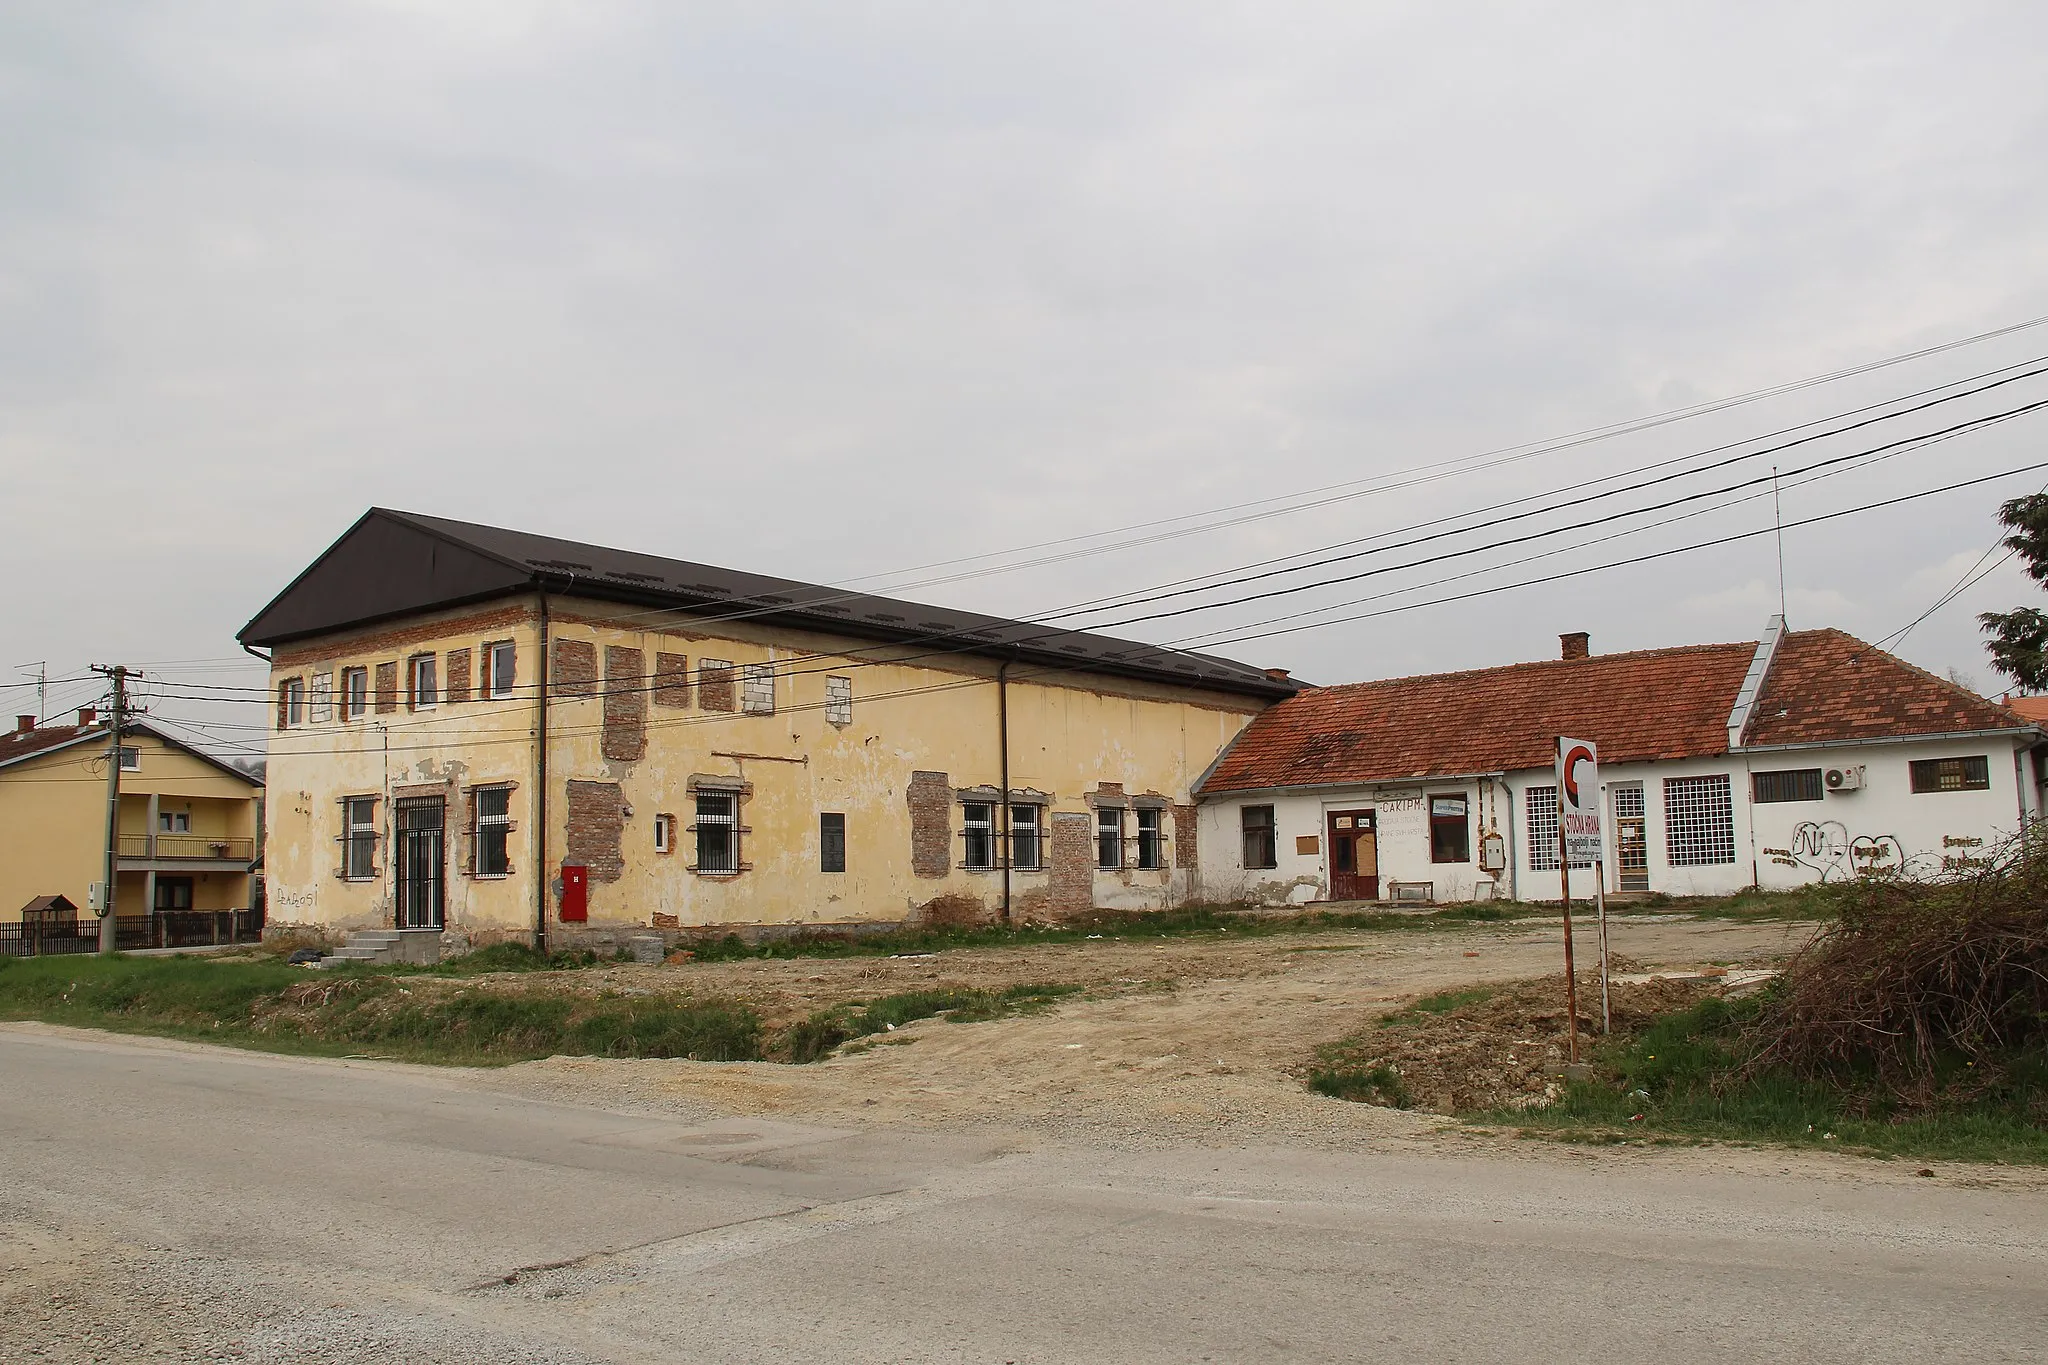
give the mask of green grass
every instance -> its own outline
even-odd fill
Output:
[[[1558,1102],[1540,1111],[1503,1110],[1463,1116],[1478,1121],[1512,1126],[1532,1135],[1595,1143],[1637,1139],[1763,1142],[1854,1151],[1875,1155],[2039,1164],[2048,1162],[2048,1059],[2023,1059],[2002,1087],[1968,1101],[1929,1111],[1905,1113],[1865,1098],[1872,1093],[1852,1077],[1831,1085],[1779,1073],[1741,1078],[1739,1029],[1757,1003],[1710,999],[1687,1011],[1664,1018],[1633,1040],[1618,1042],[1595,1053],[1598,1080],[1570,1084]]]
[[[1817,883],[1785,891],[1748,889],[1726,897],[1677,897],[1664,893],[1653,893],[1643,900],[1609,902],[1609,916],[1686,914],[1698,918],[1753,922],[1826,920],[1836,916],[1846,897],[1855,894],[1853,885]]]
[[[806,1063],[823,1059],[844,1042],[888,1031],[915,1020],[944,1015],[952,1023],[976,1022],[1045,1009],[1060,998],[1078,992],[1082,987],[1063,984],[1020,984],[998,991],[963,989],[920,990],[895,994],[862,1003],[821,1010],[785,1031],[779,1053],[794,1063]]]
[[[1308,1087],[1321,1094],[1335,1098],[1401,1109],[1412,1107],[1413,1098],[1398,1072],[1390,1066],[1380,1065],[1368,1069],[1325,1067],[1314,1070],[1308,1076]]]
[[[1402,1010],[1385,1015],[1379,1021],[1379,1027],[1398,1027],[1419,1022],[1424,1016],[1442,1016],[1464,1006],[1482,1002],[1496,993],[1496,987],[1482,986],[1466,989],[1440,992],[1420,998]]]

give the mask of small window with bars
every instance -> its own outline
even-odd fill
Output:
[[[964,866],[970,870],[989,870],[995,866],[996,835],[995,830],[995,807],[993,803],[967,802],[963,804]]]
[[[1123,810],[1115,807],[1100,807],[1096,812],[1097,869],[1102,870],[1117,870],[1123,866]]]
[[[1989,786],[1989,766],[1987,756],[1964,757],[1914,761],[1909,764],[1911,791],[1917,794],[1979,790],[1987,790]]]
[[[775,680],[774,665],[765,663],[745,664],[743,671],[742,711],[748,714],[764,715],[773,714],[775,707]]]
[[[1753,772],[1753,800],[1759,804],[1824,800],[1823,773],[1818,767],[1809,769]]]
[[[733,874],[739,871],[739,833],[736,796],[729,792],[699,792],[696,797],[695,832],[697,858],[694,870],[706,874]]]
[[[1667,860],[1673,866],[1730,864],[1736,861],[1731,785],[1728,775],[1716,775],[1664,779],[1664,793]]]
[[[841,727],[852,725],[853,717],[853,685],[850,677],[828,676],[826,680],[826,718],[829,724]]]
[[[476,788],[472,794],[474,806],[474,875],[480,878],[508,877],[511,871],[508,842],[511,823],[509,807],[511,792],[507,787]]]
[[[826,873],[844,873],[847,867],[846,836],[846,817],[844,813],[828,813],[820,813],[820,871]]]
[[[1158,870],[1164,868],[1164,834],[1162,821],[1163,811],[1157,808],[1139,808],[1134,813],[1136,825],[1137,867],[1143,870]]]
[[[1010,806],[1011,866],[1024,870],[1039,870],[1043,864],[1043,836],[1040,807],[1026,804]]]
[[[344,842],[343,876],[346,880],[363,881],[374,879],[377,874],[375,859],[378,837],[375,808],[377,797],[348,797],[344,801]]]
[[[1528,862],[1532,871],[1559,870],[1560,860],[1557,788],[1553,785],[1528,787],[1524,799],[1528,837]],[[1569,865],[1575,870],[1593,867],[1592,861],[1576,860]]]

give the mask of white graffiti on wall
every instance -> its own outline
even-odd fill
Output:
[[[1763,850],[1774,862],[1787,867],[1801,867],[1818,873],[1822,882],[1845,880],[1864,875],[1905,873],[1908,869],[1908,855],[1895,835],[1851,835],[1844,823],[1832,820],[1822,822],[1806,821],[1795,827],[1789,848]]]

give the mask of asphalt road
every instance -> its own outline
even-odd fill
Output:
[[[1205,1149],[1097,1150],[1027,1138],[839,1130],[706,1115],[629,1115],[519,1098],[487,1074],[277,1057],[0,1025],[0,1359],[19,1360],[656,1361],[2037,1361],[2048,1353],[2048,1192],[2037,1182],[1917,1180],[1896,1164],[1738,1152],[1606,1153],[1542,1145],[1460,1151],[1455,1141],[1344,1153]]]

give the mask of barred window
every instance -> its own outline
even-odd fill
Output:
[[[1042,867],[1042,835],[1039,806],[1018,803],[1010,807],[1010,820],[1011,862],[1013,867],[1024,870],[1036,870]]]
[[[1753,776],[1753,798],[1757,804],[1824,800],[1824,791],[1821,768],[1755,772]]]
[[[1644,819],[1646,814],[1645,789],[1639,784],[1625,784],[1612,787],[1614,814],[1617,820]]]
[[[377,797],[351,797],[344,800],[344,840],[343,877],[351,881],[370,880],[376,876],[375,859],[378,835],[375,811]]]
[[[729,874],[739,872],[739,832],[735,797],[732,793],[701,791],[696,796],[695,827],[697,857],[696,872],[713,874]]]
[[[965,848],[964,861],[966,867],[975,870],[989,870],[995,866],[995,807],[992,803],[971,802],[963,804],[963,823]]]
[[[829,724],[836,726],[847,726],[852,724],[853,687],[850,677],[828,676],[826,680],[826,718]]]
[[[1528,862],[1532,871],[1549,871],[1559,869],[1559,853],[1558,794],[1555,785],[1530,787],[1525,789],[1528,839]],[[1593,867],[1593,862],[1586,860],[1575,860],[1570,865],[1573,870]]]
[[[1137,867],[1146,870],[1156,870],[1164,867],[1163,851],[1162,810],[1155,808],[1140,808],[1135,811],[1137,834]]]
[[[475,818],[473,875],[484,878],[508,876],[511,870],[508,847],[510,789],[505,787],[475,788],[473,796]]]
[[[1909,765],[1911,789],[1915,794],[1989,789],[1988,759],[1984,756],[1967,757],[1912,761]]]
[[[743,691],[742,710],[749,714],[773,714],[775,706],[774,668],[772,664],[757,664],[745,664],[743,672]]]
[[[1101,870],[1115,870],[1123,867],[1123,812],[1121,808],[1099,807],[1096,813],[1097,868]]]
[[[1735,862],[1735,848],[1730,777],[1721,775],[1664,779],[1665,819],[1668,863],[1673,866],[1728,864]]]

